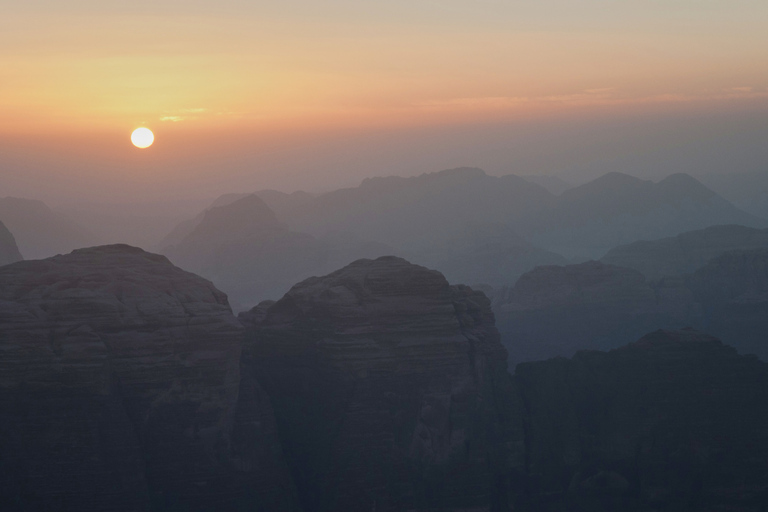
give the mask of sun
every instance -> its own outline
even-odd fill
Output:
[[[150,129],[142,127],[133,131],[131,136],[131,140],[134,145],[139,148],[146,148],[152,145],[154,141],[154,135]]]

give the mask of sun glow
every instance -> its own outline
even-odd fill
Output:
[[[141,127],[143,128],[138,128],[132,132],[131,140],[134,145],[139,148],[146,148],[152,145],[154,141],[154,136],[151,130],[147,128]]]

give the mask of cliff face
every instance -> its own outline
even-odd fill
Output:
[[[245,506],[255,510],[292,510],[291,482],[281,458],[268,398],[255,382],[240,378],[241,326],[232,315],[226,297],[205,280],[174,267],[165,258],[127,246],[106,246],[82,250],[45,260],[22,262],[0,268],[0,503],[4,510],[78,510],[82,511],[189,510],[235,510]]]
[[[20,253],[14,237],[2,222],[0,222],[0,266],[20,261],[23,259]]]
[[[506,370],[506,354],[499,341],[487,298],[465,286],[451,287],[441,274],[390,256],[373,260],[360,260],[325,277],[309,279],[293,287],[282,299],[240,316],[249,326],[244,352],[244,367],[252,367],[272,398],[286,453],[306,511],[359,510],[505,510],[510,472],[523,466],[523,439],[520,406]]]
[[[519,365],[515,379],[527,407],[528,426],[527,451],[529,483],[528,492],[530,510],[544,511],[676,510],[749,511],[765,510],[768,499],[768,366],[753,357],[741,356],[712,337],[689,330],[657,331],[623,348],[608,352],[580,352],[572,360],[560,359]]]

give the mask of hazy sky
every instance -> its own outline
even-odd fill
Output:
[[[609,158],[604,153],[583,157],[584,149],[602,149],[631,164],[633,154],[665,154],[669,145],[687,148],[673,165],[694,166],[698,144],[734,152],[733,135],[754,128],[766,130],[760,113],[768,111],[768,3],[764,0],[393,0],[378,2],[356,0],[210,1],[108,1],[0,0],[0,187],[15,195],[130,195],[199,194],[240,187],[329,188],[372,174],[417,173],[445,165],[491,165],[493,172],[567,172],[569,167],[589,167],[589,161]],[[157,135],[155,146],[142,152],[129,146],[130,131],[143,124]],[[740,147],[748,166],[760,166],[762,144]],[[667,133],[658,148],[646,147],[659,131]],[[617,137],[616,126],[623,126],[628,139]],[[573,143],[586,138],[593,138],[586,147]]]

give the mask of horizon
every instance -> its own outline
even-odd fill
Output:
[[[38,0],[8,7],[0,29],[0,185],[6,194],[60,204],[109,200],[117,202],[200,201],[228,192],[267,189],[319,192],[356,184],[368,176],[413,175],[461,166],[477,166],[492,174],[547,174],[579,183],[613,170],[651,179],[679,171],[696,175],[767,171],[768,96],[768,38],[760,21],[768,18],[768,6],[758,1],[611,2],[591,0],[576,7],[562,0],[537,3],[453,0],[389,3],[382,7],[337,0],[320,7],[298,0],[278,6],[243,2],[98,2],[83,0],[63,6],[48,0]],[[143,151],[130,146],[129,133],[138,126],[148,126],[156,135],[155,145]]]

